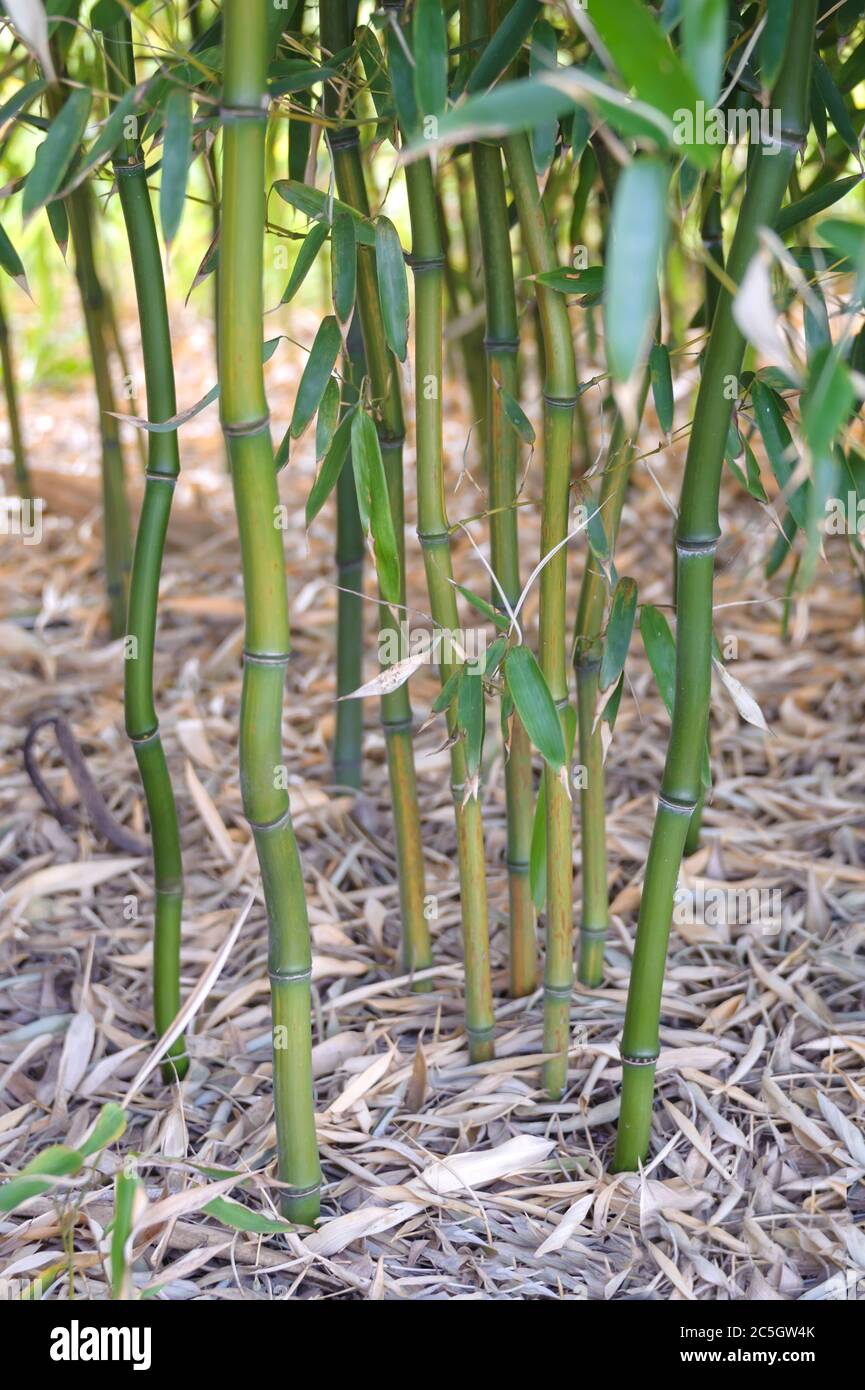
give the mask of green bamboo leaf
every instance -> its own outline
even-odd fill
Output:
[[[47,83],[41,79],[36,79],[25,84],[18,88],[7,101],[0,105],[0,128],[15,117],[18,113],[24,110],[46,89]]]
[[[122,1107],[114,1102],[110,1102],[103,1105],[92,1128],[87,1136],[78,1146],[78,1151],[82,1158],[89,1157],[105,1148],[123,1135],[127,1125],[127,1116]]]
[[[380,303],[388,345],[400,362],[405,361],[407,353],[409,302],[408,281],[404,256],[398,234],[392,222],[386,216],[379,216],[375,222],[376,268]]]
[[[356,240],[363,245],[375,246],[375,231],[370,221],[349,205],[322,192],[296,180],[277,180],[273,186],[279,197],[290,206],[314,222],[327,224],[328,231],[332,219],[343,212],[354,219]]]
[[[541,19],[535,23],[532,33],[529,70],[533,77],[557,68],[557,32],[548,21]],[[549,121],[534,128],[531,137],[533,160],[536,173],[541,177],[551,165],[555,151],[558,128],[557,121]]]
[[[764,89],[768,91],[773,88],[781,71],[787,42],[788,31],[794,0],[767,0],[765,27],[760,39],[759,54],[762,80]]]
[[[385,118],[392,115],[392,104],[383,53],[374,30],[369,24],[360,28],[357,33],[358,50],[366,82],[376,111],[379,116]],[[381,121],[376,133],[380,134],[385,123]]]
[[[501,399],[506,417],[513,428],[522,441],[530,447],[534,445],[536,436],[533,426],[518,402],[498,380],[493,382]]]
[[[720,92],[727,42],[728,0],[689,0],[682,11],[682,35],[684,59],[700,95],[709,107],[713,107]]]
[[[790,432],[785,423],[778,399],[774,391],[759,378],[755,378],[751,388],[755,419],[762,438],[771,467],[780,487],[785,493],[787,506],[797,526],[802,530],[806,529],[809,504],[808,483],[801,484],[792,495],[786,496],[787,487],[798,464],[798,458]]]
[[[620,677],[613,695],[607,700],[604,706],[602,717],[603,722],[606,722],[611,732],[614,729],[624,687],[624,672]]]
[[[165,130],[160,189],[160,221],[166,246],[170,247],[180,226],[185,206],[187,184],[192,148],[192,108],[189,92],[176,86],[170,91],[165,108]]]
[[[376,567],[382,598],[388,603],[399,603],[401,591],[399,553],[394,529],[386,478],[377,432],[372,418],[364,411],[358,410],[354,415],[351,427],[351,453],[357,488],[359,512],[365,533],[372,535]]]
[[[599,686],[602,693],[619,679],[624,667],[636,616],[637,598],[637,584],[632,578],[622,577],[614,590],[599,676]]]
[[[333,305],[337,321],[344,335],[351,320],[354,310],[356,290],[356,268],[357,264],[355,222],[348,214],[340,213],[335,217],[331,232],[331,269]]]
[[[309,495],[306,506],[306,527],[310,526],[335,486],[338,480],[347,457],[351,441],[352,420],[355,414],[355,407],[347,412],[333,435],[318,474]]]
[[[641,609],[640,620],[640,631],[643,642],[658,689],[668,713],[672,719],[675,691],[675,675],[676,663],[675,642],[666,617],[652,605],[644,604]]]
[[[25,183],[22,206],[25,225],[37,210],[54,197],[61,185],[65,174],[79,147],[87,125],[91,107],[91,94],[89,89],[75,89],[51,124],[45,139],[37,150],[34,164]]]
[[[768,497],[762,483],[759,465],[750,442],[744,438],[744,444],[746,464],[746,472],[745,485],[749,493],[754,499],[763,504],[768,503]]]
[[[466,665],[464,677],[459,686],[457,702],[457,721],[458,727],[465,741],[467,778],[471,782],[478,778],[481,766],[485,726],[485,708],[483,679],[481,674]]]
[[[531,31],[538,16],[538,0],[516,0],[494,31],[469,78],[467,89],[470,93],[483,92],[493,84],[511,64]]]
[[[316,453],[316,462],[320,462],[327,452],[337,426],[340,404],[340,384],[336,376],[330,376],[317,414],[315,443]]]
[[[208,406],[219,398],[219,388],[218,383],[202,398],[192,406],[180,412],[167,420],[159,422],[151,421],[146,418],[134,417],[122,412],[108,412],[118,419],[148,433],[171,433],[200,413]],[[271,359],[280,343],[283,335],[279,335],[264,342],[262,346],[262,362],[266,363]]]
[[[518,714],[530,740],[553,770],[559,772],[565,764],[566,754],[563,732],[555,703],[533,653],[522,645],[512,649],[505,660],[504,667],[507,685]]]
[[[59,250],[65,261],[69,240],[69,224],[67,211],[63,201],[58,199],[48,203],[45,209],[51,231]]]
[[[291,437],[297,439],[302,434],[318,409],[337,359],[342,342],[339,325],[333,315],[327,315],[320,324],[299,384],[290,427]]]
[[[855,156],[859,158],[859,140],[843,98],[836,85],[826,64],[816,52],[813,58],[813,77],[817,90],[837,133]]]
[[[220,1197],[216,1197],[204,1207],[205,1213],[232,1229],[265,1235],[271,1234],[292,1233],[295,1229],[291,1223],[253,1211],[239,1203]]]
[[[841,91],[846,94],[852,91],[865,77],[865,42],[860,42],[843,63],[838,76],[838,84]],[[791,4],[793,0],[774,0],[774,4],[781,3]]]
[[[417,107],[422,117],[437,116],[444,111],[447,103],[448,59],[447,27],[445,13],[441,0],[415,0],[412,34],[412,48],[415,61],[414,86]]]
[[[483,659],[485,676],[491,678],[495,675],[508,649],[509,641],[508,636],[498,636],[485,651]]]
[[[281,300],[283,304],[290,302],[301,286],[313,264],[322,245],[327,238],[329,229],[325,222],[316,222],[310,229],[303,241],[295,261],[285,290]]]
[[[124,124],[128,117],[136,112],[141,100],[141,88],[130,88],[116,104],[104,124],[98,137],[83,157],[73,168],[73,176],[62,190],[60,196],[65,197],[85,180],[93,170],[108,159],[113,153],[124,133]]]
[[[0,223],[0,267],[7,274],[29,295],[29,288],[23,264],[13,244]]]
[[[498,628],[504,631],[508,630],[510,626],[510,621],[507,616],[496,609],[492,604],[461,584],[457,584],[456,588],[464,598]]]
[[[604,285],[604,315],[607,363],[614,380],[626,382],[638,366],[647,346],[657,311],[659,265],[667,233],[667,211],[666,202],[670,171],[665,161],[653,158],[636,158],[620,175],[614,199],[611,235]]]
[[[598,265],[581,270],[561,267],[553,271],[543,272],[534,277],[535,282],[564,294],[575,296],[584,304],[597,301],[598,296],[602,294],[604,286],[604,268]]]
[[[458,695],[459,689],[466,667],[462,665],[448,677],[432,705],[432,714],[439,714],[445,712],[452,704]]]
[[[779,235],[785,235],[801,224],[842,199],[858,185],[862,182],[862,175],[858,174],[838,179],[825,184],[785,207],[781,212],[775,224],[775,229]]]
[[[387,32],[387,49],[390,84],[400,126],[406,135],[413,134],[419,127],[419,117],[415,93],[414,68],[406,52],[404,35],[399,35],[392,25]]]
[[[77,1174],[83,1165],[82,1154],[64,1145],[55,1145],[47,1148],[37,1155],[24,1167],[18,1176],[0,1185],[0,1212],[10,1212],[29,1199],[51,1190],[59,1179]]]
[[[669,436],[672,430],[674,421],[674,398],[670,356],[667,347],[659,342],[653,346],[649,358],[653,399],[659,422],[665,435]]]
[[[835,446],[836,439],[849,420],[856,399],[852,379],[838,349],[830,341],[817,351],[809,365],[807,382],[801,403],[802,428],[811,456],[812,481],[807,512],[807,546],[802,559],[799,582],[804,587],[810,580],[817,557],[829,498],[837,493],[841,460]]]
[[[591,0],[591,24],[628,86],[633,88],[638,98],[661,113],[674,123],[677,143],[693,162],[706,169],[713,168],[718,152],[700,140],[692,118],[699,98],[697,87],[648,7],[642,0]]]
[[[285,95],[306,91],[319,84],[339,76],[339,68],[332,64],[321,65],[298,59],[281,61],[272,65],[268,88],[269,95],[274,98]]]

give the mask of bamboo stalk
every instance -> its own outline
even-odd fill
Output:
[[[699,795],[710,698],[714,556],[720,531],[718,516],[719,489],[731,408],[725,387],[730,376],[736,377],[741,369],[745,342],[733,318],[731,294],[722,288],[716,308],[698,396],[685,469],[676,535],[678,561],[676,675],[672,728],[646,870],[622,1042],[623,1089],[614,1163],[616,1171],[635,1169],[649,1151],[654,1073],[659,1047],[659,1022],[666,953],[678,872],[687,833]],[[752,154],[750,173],[730,253],[728,275],[739,284],[758,245],[759,227],[774,225],[807,124],[809,76],[816,17],[816,0],[801,0],[791,18],[785,62],[770,104],[781,111],[783,145],[769,154],[761,144]]]
[[[547,764],[544,773],[547,842],[546,951],[544,985],[544,1051],[555,1055],[544,1066],[545,1085],[550,1096],[558,1099],[566,1085],[570,1005],[573,982],[573,880],[572,809],[569,793]],[[572,444],[577,390],[576,362],[569,317],[563,296],[538,284],[536,291],[544,349],[544,472],[541,555],[546,556],[567,537]],[[567,678],[566,611],[567,547],[563,545],[540,573],[540,666],[560,714],[567,743],[569,702]],[[534,275],[556,268],[552,239],[539,195],[528,136],[518,134],[504,140],[505,156],[525,247]]]
[[[444,252],[439,225],[433,169],[428,159],[405,167],[412,235],[411,263],[415,287],[415,391],[418,497],[418,535],[423,553],[431,611],[439,636],[457,632],[459,621],[445,501],[442,437]],[[456,707],[452,703],[447,714],[461,894],[461,912],[465,967],[465,1025],[472,1062],[488,1060],[494,1055],[495,1020],[492,997],[485,859],[480,793],[466,795],[467,767],[465,744],[458,736]],[[443,660],[439,667],[442,685],[458,670],[458,664]],[[482,674],[465,670],[463,680],[482,680]]]
[[[363,581],[364,538],[359,514],[353,469],[347,459],[337,482],[337,527],[336,554],[339,590],[337,598],[337,697],[347,696],[362,684],[363,636]],[[334,742],[334,778],[337,786],[360,789],[362,781],[363,700],[338,698]],[[347,349],[344,355],[344,406],[348,407],[357,399],[364,372],[364,362],[358,315],[356,313],[348,333]]]
[[[281,716],[290,640],[282,536],[276,525],[278,497],[261,359],[266,112],[265,95],[269,45],[267,0],[224,0],[223,169],[223,208],[219,282],[219,372],[221,417],[230,457],[243,569],[246,623],[240,733],[241,788],[245,813],[252,829],[261,869],[269,927],[268,971],[271,983],[273,1034],[273,1083],[279,1179],[288,1186],[281,1201],[286,1217],[299,1223],[312,1224],[320,1209],[320,1171],[315,1130],[310,1011],[311,947],[301,867],[284,782],[277,774],[282,765]]]
[[[159,584],[165,540],[176,479],[180,468],[177,431],[149,434],[144,496],[133,555],[126,634],[125,689],[126,732],[132,744],[145,792],[152,837],[156,891],[153,982],[155,1033],[165,1033],[180,1009],[180,947],[183,892],[180,835],[175,801],[154,703],[153,666]],[[141,147],[137,139],[125,139],[115,153],[114,166],[131,257],[139,316],[149,419],[161,423],[177,413],[171,342],[162,262]],[[118,98],[135,82],[131,27],[128,17],[104,32],[108,91]],[[184,1077],[188,1063],[183,1036],[173,1042],[162,1070],[165,1081]]]
[[[407,973],[422,971],[432,964],[431,941],[425,911],[424,863],[412,738],[412,713],[406,684],[381,698],[382,725],[386,740],[390,786],[395,826],[402,927],[403,967]],[[379,302],[374,247],[357,246],[357,301],[368,373],[378,413],[377,427],[387,480],[391,512],[399,550],[401,605],[405,600],[403,459],[404,425],[397,364],[388,347]],[[335,178],[340,199],[368,218],[369,205],[356,128],[344,127],[332,131],[330,139]],[[346,0],[334,0],[321,8],[321,41],[326,52],[333,53],[351,46]],[[398,622],[388,608],[382,608],[383,647],[398,648],[387,636],[399,634]],[[326,110],[336,119],[339,115],[339,93],[329,84],[325,94]],[[421,992],[429,989],[428,980],[415,986]]]
[[[511,610],[517,605],[521,591],[516,503],[518,452],[518,436],[506,416],[499,386],[516,399],[519,393],[517,366],[519,336],[505,185],[499,146],[475,143],[471,149],[480,230],[486,309],[486,451],[490,512],[492,566]],[[534,906],[529,881],[529,865],[534,811],[531,744],[517,713],[513,715],[506,766],[507,854],[509,894],[510,992],[513,997],[528,995],[536,988],[538,972]],[[493,603],[503,610],[505,606],[498,590],[494,588]]]
[[[4,395],[6,403],[13,460],[13,476],[18,495],[22,500],[33,498],[21,426],[11,337],[3,309],[2,297],[0,297],[0,362],[2,366]]]

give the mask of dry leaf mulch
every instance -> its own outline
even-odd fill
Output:
[[[173,1091],[140,1072],[150,1053],[151,866],[49,816],[24,773],[20,745],[33,718],[59,709],[72,725],[113,816],[140,835],[145,829],[141,790],[123,730],[121,645],[106,643],[102,622],[95,426],[86,392],[24,395],[32,460],[47,509],[41,545],[0,537],[0,1174],[13,1175],[47,1144],[79,1142],[106,1101],[126,1106],[127,1132],[82,1174],[0,1221],[0,1278],[30,1279],[55,1271],[48,1297],[106,1298],[114,1174],[124,1163],[144,1180],[134,1240],[133,1284],[164,1299],[801,1299],[865,1294],[865,824],[862,745],[865,641],[862,598],[841,544],[830,549],[811,594],[795,601],[788,643],[780,638],[782,580],[767,585],[760,566],[773,532],[765,512],[730,484],[719,563],[717,629],[732,671],[759,703],[771,732],[745,724],[720,684],[713,693],[713,789],[702,848],[682,869],[683,897],[716,888],[780,893],[781,915],[772,932],[697,910],[671,932],[652,1156],[640,1177],[609,1174],[621,1070],[618,1052],[636,910],[669,723],[638,638],[607,766],[612,923],[604,988],[574,990],[567,1096],[551,1105],[539,1087],[542,997],[508,1001],[503,754],[491,716],[484,797],[498,1029],[496,1061],[469,1067],[461,1020],[461,960],[454,835],[441,726],[417,736],[417,761],[436,960],[430,993],[412,993],[398,966],[398,907],[384,746],[371,701],[366,708],[365,792],[357,803],[331,785],[335,597],[329,509],[305,536],[302,510],[314,467],[306,444],[281,479],[294,642],[283,729],[314,944],[314,1057],[324,1182],[322,1223],[316,1232],[239,1232],[220,1219],[217,1197],[276,1218],[264,914],[253,847],[241,812],[236,753],[243,615],[237,544],[214,409],[183,429],[184,469],[166,556],[156,670],[160,717],[179,802],[186,870],[182,983],[196,998],[189,1078]],[[669,496],[676,496],[683,451],[661,448],[650,418],[617,553],[618,572],[639,577],[641,601],[671,605]],[[446,418],[451,518],[482,511],[475,468],[460,477],[468,414],[454,387]],[[182,359],[180,401],[195,400],[211,382],[205,336]],[[271,399],[286,414],[303,360],[289,352],[268,368]],[[41,758],[54,794],[74,801],[73,785],[46,741]],[[459,577],[483,592],[488,581],[465,539],[458,544]],[[437,679],[422,669],[410,687],[417,716],[428,713]],[[410,605],[426,610],[422,566],[409,537]],[[537,508],[520,510],[527,554],[537,554]],[[368,604],[368,675],[372,675],[376,608]],[[526,497],[540,494],[537,458],[526,477]],[[573,545],[573,596],[586,553]],[[579,903],[579,833],[575,825],[574,870]]]

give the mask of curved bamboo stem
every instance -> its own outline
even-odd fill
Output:
[[[310,1016],[311,949],[301,867],[283,778],[277,775],[282,766],[281,716],[290,640],[282,536],[276,524],[278,497],[261,359],[266,110],[265,99],[270,7],[265,0],[224,0],[223,211],[219,280],[219,372],[221,417],[230,457],[243,569],[246,623],[240,737],[241,788],[245,812],[252,828],[261,869],[269,927],[268,971],[271,983],[273,1034],[273,1078],[279,1178],[288,1186],[281,1201],[287,1218],[311,1225],[320,1210],[320,1172],[315,1129]]]
[[[623,1090],[614,1164],[616,1171],[635,1169],[649,1150],[655,1064],[659,1048],[659,1023],[666,954],[676,885],[685,840],[700,791],[703,748],[707,730],[711,677],[714,554],[720,532],[718,516],[719,490],[731,404],[725,388],[729,378],[739,375],[745,342],[734,320],[730,292],[720,291],[699,390],[684,475],[676,538],[678,560],[676,674],[673,720],[659,802],[646,868],[622,1043]],[[752,154],[750,174],[730,254],[727,273],[739,284],[758,245],[759,227],[774,225],[807,124],[809,76],[816,18],[816,0],[801,0],[792,17],[785,62],[771,103],[782,112],[783,145],[769,153],[760,145]]]
[[[166,1030],[180,1009],[180,947],[183,892],[180,835],[175,801],[154,703],[153,668],[159,582],[174,485],[180,469],[177,431],[149,434],[145,489],[132,562],[125,657],[125,711],[127,735],[132,742],[145,793],[152,836],[156,893],[153,982],[155,1028],[158,1035]],[[139,316],[149,419],[160,423],[177,413],[170,330],[160,250],[141,148],[137,140],[130,139],[116,152],[114,165],[131,257]],[[126,19],[104,34],[108,91],[119,97],[135,80],[130,21]],[[166,1080],[184,1076],[189,1065],[182,1036],[171,1045],[162,1073]]]
[[[14,363],[10,334],[0,298],[0,367],[2,365],[4,394],[8,416],[10,439],[13,457],[13,476],[18,494],[21,499],[31,499],[32,493],[20,421]]]
[[[544,770],[547,841],[547,891],[544,1020],[544,1052],[556,1054],[544,1067],[545,1084],[550,1097],[559,1098],[566,1085],[570,1005],[573,982],[573,882],[572,805],[567,790],[547,765]],[[567,537],[572,444],[577,390],[576,362],[569,317],[563,296],[538,284],[537,297],[544,348],[544,476],[541,555],[545,556]],[[567,741],[568,696],[565,609],[568,547],[562,546],[541,572],[539,664],[561,715]],[[534,275],[556,268],[554,246],[537,186],[528,136],[518,135],[505,139],[504,151],[525,248]]]
[[[382,725],[386,739],[390,787],[395,825],[402,927],[403,966],[406,972],[422,971],[433,964],[429,928],[425,913],[424,863],[412,738],[412,716],[407,683],[381,699]],[[405,602],[403,458],[404,426],[397,365],[387,345],[378,294],[375,251],[371,246],[357,245],[357,300],[369,379],[378,412],[377,426],[387,480],[393,523],[399,549],[401,582],[400,603]],[[368,218],[369,205],[356,128],[335,129],[330,138],[336,184],[340,199]],[[332,0],[320,10],[321,38],[325,52],[332,53],[349,47],[351,40],[346,0]],[[396,649],[397,642],[387,642],[387,635],[399,633],[398,623],[389,609],[382,609],[382,644]],[[324,101],[330,115],[339,116],[339,93],[329,84]],[[418,992],[428,990],[430,982],[420,982]]]

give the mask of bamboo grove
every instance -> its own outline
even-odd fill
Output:
[[[78,284],[102,451],[105,625],[124,665],[127,733],[138,764],[153,844],[153,1012],[167,1086],[184,1078],[187,1046],[174,1022],[191,981],[181,974],[182,828],[160,732],[154,671],[163,552],[188,420],[217,395],[236,513],[245,610],[238,744],[243,808],[258,858],[267,924],[278,1172],[286,1217],[304,1225],[318,1218],[321,1186],[312,1079],[311,951],[303,871],[289,810],[282,728],[292,720],[289,601],[279,488],[313,435],[316,469],[304,520],[332,537],[336,616],[331,787],[359,796],[370,775],[363,714],[376,704],[386,760],[403,972],[417,992],[434,988],[436,945],[423,833],[418,728],[436,722],[448,753],[464,964],[465,1037],[471,1062],[493,1059],[503,996],[543,1010],[542,1087],[554,1102],[567,1094],[578,1008],[605,995],[611,894],[605,766],[635,652],[645,653],[670,719],[638,912],[622,929],[633,952],[621,1043],[621,1110],[605,1157],[614,1170],[636,1170],[650,1153],[667,945],[681,865],[711,833],[712,701],[731,696],[744,720],[762,720],[720,649],[712,589],[725,508],[755,509],[766,519],[765,579],[785,607],[827,560],[826,510],[836,496],[865,495],[863,456],[854,428],[862,392],[865,221],[861,220],[858,91],[865,80],[865,6],[850,0],[609,0],[543,5],[534,0],[407,0],[403,3],[101,0],[6,0],[0,114],[4,167],[0,344],[12,450],[9,493],[28,499],[27,420],[16,401],[16,296],[29,291],[26,260],[38,231],[67,248]],[[209,204],[213,242],[192,247],[202,305],[216,303],[217,389],[179,413],[166,277],[189,236],[189,202]],[[146,388],[144,490],[133,539],[124,479],[139,456],[122,458],[117,382],[124,375],[115,309],[100,259],[116,198],[125,232],[124,266],[134,283]],[[634,475],[665,449],[676,462],[667,600],[653,605],[615,562]],[[276,247],[289,257],[281,323],[318,274],[330,288],[292,400],[267,400],[264,267]],[[431,709],[412,710],[412,677],[420,659],[400,646],[403,618],[418,609],[408,573],[423,574],[441,687]],[[493,863],[486,840],[485,783],[493,757],[503,757],[507,856]],[[472,419],[462,462],[445,442],[444,411],[458,395]],[[492,901],[506,901],[507,978],[491,969]],[[856,528],[842,548],[851,583],[865,569]],[[471,509],[453,482],[464,467],[478,489]],[[291,421],[282,440],[271,433],[275,410]],[[481,654],[467,650],[468,627],[484,635]]]

